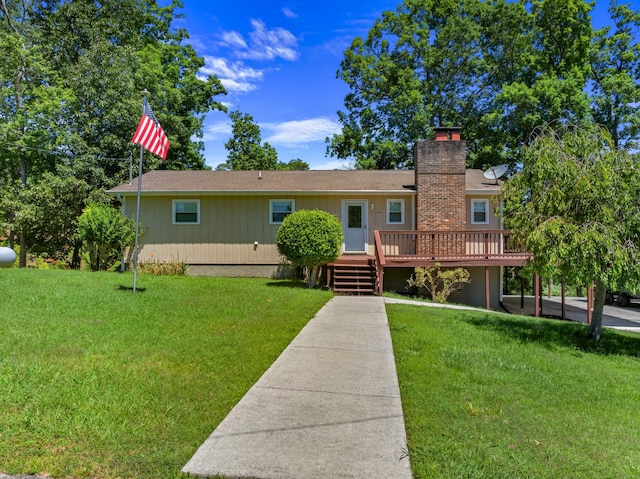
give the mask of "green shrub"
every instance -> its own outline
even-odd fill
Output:
[[[407,282],[409,287],[417,287],[419,290],[424,288],[431,296],[432,301],[439,303],[445,303],[451,294],[456,290],[461,288],[462,284],[470,282],[470,274],[466,269],[462,268],[450,269],[442,270],[438,262],[432,267],[427,268],[421,267],[416,267],[412,276]]]
[[[287,216],[283,221],[276,235],[276,245],[279,253],[294,265],[306,268],[307,284],[309,288],[314,288],[321,266],[337,259],[339,255],[343,238],[341,223],[335,216],[327,212],[319,210],[301,210]]]
[[[78,234],[82,238],[84,251],[88,254],[91,271],[107,270],[113,265],[120,260],[126,247],[132,247],[135,242],[135,222],[128,218],[122,216],[120,212],[111,206],[100,204],[91,204],[83,210],[83,214],[78,219]]]

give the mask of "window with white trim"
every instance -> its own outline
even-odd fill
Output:
[[[200,224],[200,200],[194,199],[196,200],[172,200],[172,216],[173,224]]]
[[[289,199],[290,200],[280,199],[273,199],[269,201],[269,220],[270,224],[281,224],[284,218],[295,211],[295,200]]]
[[[471,224],[489,224],[489,199],[471,199]]]
[[[404,224],[404,200],[400,199],[387,199],[387,224]]]

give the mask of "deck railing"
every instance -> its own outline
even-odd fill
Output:
[[[472,261],[511,259],[520,259],[525,260],[530,256],[526,251],[523,244],[515,239],[508,230],[469,230],[463,231],[375,231],[376,261],[383,267],[395,262],[409,262],[418,260],[447,262],[456,261]]]

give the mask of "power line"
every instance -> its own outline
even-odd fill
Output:
[[[78,154],[65,152],[57,150],[46,149],[34,147],[27,146],[15,143],[5,142],[0,142],[0,145],[5,146],[10,146],[22,149],[27,150],[35,151],[43,153],[53,154],[71,157],[83,156],[85,154]],[[96,159],[110,161],[129,161],[131,158],[122,158],[104,157],[96,155],[90,155],[88,156],[92,156]]]
[[[27,150],[35,151],[43,153],[53,154],[71,157],[84,156],[73,153],[69,153],[57,150],[51,150],[27,146],[15,143],[7,142],[0,142],[0,145],[5,146],[10,146]],[[91,155],[95,160],[104,161],[129,161],[129,185],[132,181],[133,167],[133,156],[131,152],[129,152],[129,158],[117,158],[103,157],[95,155]]]

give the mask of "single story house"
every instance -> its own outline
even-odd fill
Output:
[[[502,266],[524,264],[526,257],[506,244],[495,197],[501,192],[497,181],[486,179],[481,170],[465,169],[466,144],[459,136],[459,128],[437,129],[436,139],[418,142],[415,147],[415,170],[251,171],[151,171],[142,175],[140,219],[144,232],[140,242],[139,261],[186,261],[193,275],[212,275],[277,276],[286,264],[277,251],[275,239],[279,225],[287,214],[301,209],[321,209],[333,214],[342,222],[344,237],[341,259],[328,270],[329,279],[337,290],[360,292],[388,289],[403,290],[414,267],[420,265],[465,266],[471,273],[472,281],[466,288],[461,301],[498,309],[501,296]],[[123,184],[108,191],[121,201],[124,214],[135,218],[137,183],[135,179],[131,184]],[[365,269],[370,281],[355,278],[353,269]]]

